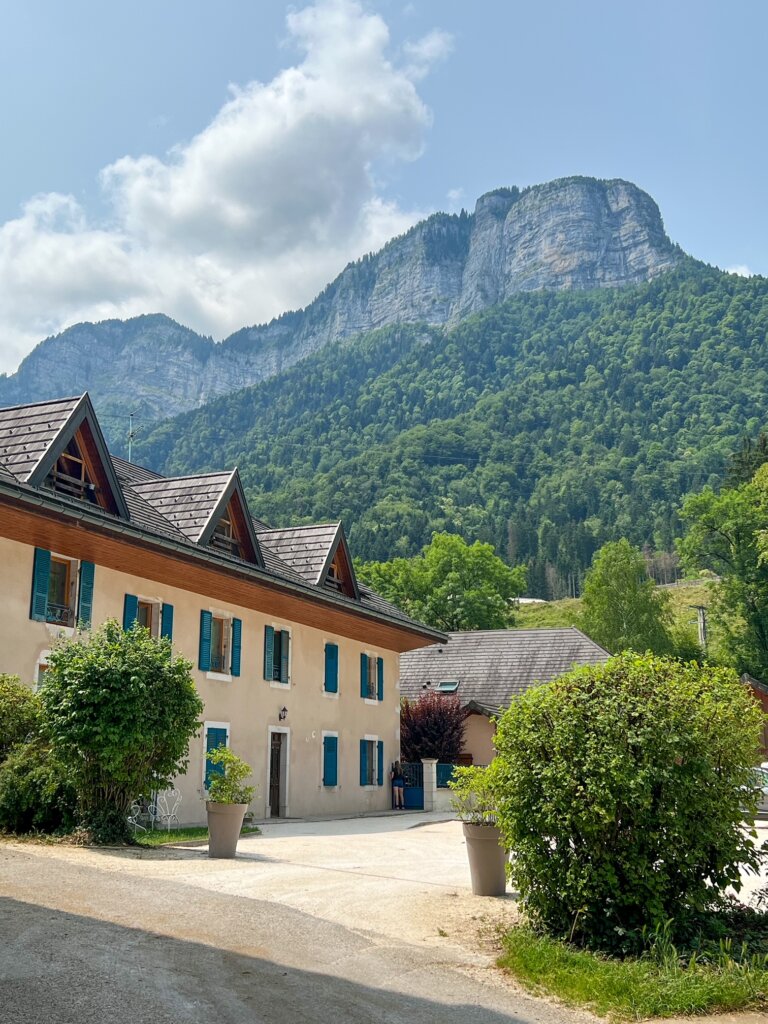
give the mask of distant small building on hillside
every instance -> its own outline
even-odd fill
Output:
[[[450,633],[448,643],[441,643],[402,653],[400,660],[400,696],[414,701],[427,690],[458,696],[468,713],[462,759],[465,763],[488,764],[494,756],[493,739],[496,726],[490,721],[516,697],[535,685],[551,681],[574,667],[605,662],[611,655],[575,627],[565,628],[495,630]]]

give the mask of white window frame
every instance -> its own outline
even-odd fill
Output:
[[[229,747],[231,739],[230,726],[230,722],[210,721],[205,720],[203,724],[202,737],[202,764],[201,791],[203,794],[207,793],[207,789],[205,785],[205,781],[207,757],[207,735],[210,728],[226,729],[226,746]]]
[[[290,690],[292,683],[293,643],[293,633],[290,626],[273,622],[264,623],[272,628],[275,636],[280,632],[285,631],[289,634],[288,670],[288,678],[286,682],[272,679],[269,682],[271,688],[283,690]]]
[[[368,657],[368,675],[369,691],[370,693],[371,676],[373,680],[373,697],[368,696],[363,698],[366,705],[377,706],[381,703],[378,698],[377,659],[383,655],[366,650],[362,652]]]
[[[69,638],[73,637],[77,626],[79,575],[81,560],[50,550],[51,561],[56,560],[70,563],[70,573],[68,607],[70,608],[75,624],[71,626],[65,626],[46,621],[46,625],[49,635],[56,637],[63,635]]]
[[[285,745],[285,769],[284,790],[285,794],[284,813],[285,818],[289,818],[290,776],[291,754],[291,727],[269,725],[268,729],[266,759],[264,811],[264,819],[270,820],[269,794],[271,783],[271,750],[272,734],[281,733],[286,736]]]
[[[206,671],[206,679],[214,681],[232,682],[233,678],[231,674],[232,638],[232,622],[235,617],[232,612],[213,608],[207,608],[213,619],[220,619],[226,621],[225,632],[225,663],[230,671],[224,672],[213,670]],[[214,652],[211,647],[211,654]]]
[[[378,788],[377,777],[377,747],[378,743],[381,739],[379,735],[364,734],[361,739],[373,745],[373,758],[369,757],[368,761],[369,777],[373,777],[373,782],[360,787],[361,789],[370,790],[374,790]],[[369,746],[369,754],[371,748]]]
[[[321,733],[320,756],[320,762],[319,789],[322,791],[338,791],[342,788],[339,782],[340,775],[339,770],[340,759],[339,754],[340,750],[339,735],[338,731],[322,730]],[[324,761],[324,739],[327,737],[335,737],[337,740],[337,784],[334,786],[326,786],[323,781]]]
[[[137,599],[137,623],[138,621],[138,604],[147,604],[151,606],[151,613],[150,634],[154,639],[160,636],[161,615],[163,602],[159,598],[140,595],[136,595]]]
[[[324,698],[338,701],[341,688],[341,673],[340,669],[341,661],[341,646],[338,641],[337,637],[324,636],[322,639],[323,663],[322,679],[320,689]],[[337,648],[338,653],[337,668],[337,688],[336,692],[330,692],[325,689],[325,648],[327,644],[334,644]],[[327,735],[335,735],[332,732]]]

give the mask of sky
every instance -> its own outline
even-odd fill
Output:
[[[529,185],[572,174],[626,178],[648,191],[659,204],[669,236],[694,256],[733,272],[768,274],[768,209],[765,190],[768,6],[761,0],[645,0],[643,5],[613,0],[412,0],[219,0],[137,0],[132,5],[97,4],[92,0],[30,0],[5,7],[0,53],[0,371],[11,372],[38,341],[74,323],[160,311],[214,339],[307,304],[344,266],[435,210],[472,210],[478,196],[499,186]]]

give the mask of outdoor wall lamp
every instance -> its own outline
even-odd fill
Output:
[[[288,710],[284,705],[280,710],[278,714],[279,721],[283,721],[287,718]]]

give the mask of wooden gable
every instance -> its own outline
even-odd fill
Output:
[[[247,562],[262,567],[264,563],[237,469],[234,470],[230,479],[199,538],[198,543],[206,544],[215,549],[242,559]]]
[[[360,596],[348,547],[342,524],[339,523],[335,539],[331,545],[318,582],[321,585],[359,601]]]

